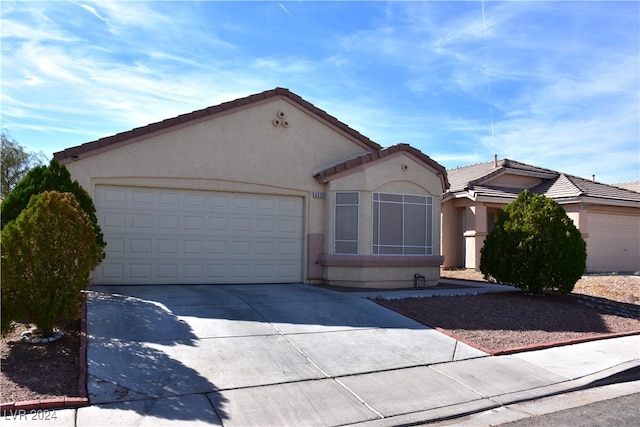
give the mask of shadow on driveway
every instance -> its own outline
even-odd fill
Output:
[[[91,404],[100,404],[100,410],[116,409],[126,411],[133,410],[144,416],[152,416],[170,420],[200,421],[217,423],[226,416],[221,406],[213,410],[204,393],[217,392],[217,387],[197,371],[158,348],[154,348],[154,343],[166,346],[197,346],[197,338],[188,323],[180,319],[166,307],[156,302],[129,296],[92,291],[88,295],[87,331],[88,335],[88,391]],[[183,397],[183,395],[202,394],[198,396]],[[198,410],[194,411],[194,405],[198,406]]]
[[[198,420],[210,422],[214,411],[220,420],[226,419],[225,406],[231,406],[224,396],[235,391],[279,384],[297,384],[310,380],[324,380],[345,376],[446,362],[485,354],[404,316],[361,297],[306,285],[274,285],[95,286],[89,294],[87,307],[89,384],[88,389],[91,403],[102,409],[124,409],[171,420]]]

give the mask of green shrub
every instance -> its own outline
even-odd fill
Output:
[[[32,169],[13,189],[2,203],[0,207],[0,219],[2,228],[15,219],[27,206],[32,196],[47,191],[69,192],[73,194],[81,207],[87,214],[92,222],[96,241],[101,250],[101,256],[104,257],[103,251],[106,245],[101,229],[98,224],[95,207],[90,196],[76,180],[72,181],[70,174],[65,166],[52,159],[49,166],[39,166]]]
[[[503,208],[493,230],[487,237],[481,250],[480,269],[487,279],[516,286],[520,289],[538,293],[545,289],[567,293],[571,292],[575,284],[580,278],[586,268],[586,245],[579,231],[561,206],[554,201],[541,195],[537,195],[525,190],[510,204]]]
[[[1,233],[1,254],[2,267],[1,286],[2,334],[9,332],[13,321],[35,324],[47,337],[62,320],[76,319],[83,299],[81,291],[89,284],[90,273],[101,261],[101,251],[96,242],[93,225],[89,217],[81,208],[73,194],[47,191],[32,197],[28,205],[15,220],[8,223]]]

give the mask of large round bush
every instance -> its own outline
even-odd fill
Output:
[[[561,206],[553,200],[525,190],[511,203],[503,208],[493,230],[487,237],[481,250],[480,271],[490,280],[513,285],[521,289],[533,292],[540,292],[545,289],[567,293],[571,292],[575,284],[580,278],[586,268],[586,245],[579,231]]]
[[[90,273],[101,261],[101,249],[96,241],[93,223],[80,206],[73,194],[47,191],[32,197],[28,205],[15,220],[8,223],[1,232],[1,249],[2,267],[1,286],[2,334],[9,332],[13,321],[33,323],[47,335],[63,320],[77,318],[82,300],[82,291],[89,283]]]
[[[45,191],[69,192],[73,194],[80,206],[92,221],[95,239],[101,250],[101,256],[105,257],[103,251],[106,245],[103,234],[97,220],[96,209],[90,196],[77,180],[71,180],[71,176],[67,168],[53,158],[48,166],[43,165],[33,168],[13,189],[2,202],[0,209],[0,223],[3,229],[10,222],[16,219],[21,212],[26,208],[32,196]]]

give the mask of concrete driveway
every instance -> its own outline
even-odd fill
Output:
[[[449,392],[429,398],[432,405],[446,405],[445,396],[452,396],[458,400],[473,401],[481,396],[466,387],[454,384],[443,374],[424,368],[429,365],[484,356],[481,352],[359,296],[300,284],[296,285],[239,285],[211,286],[195,285],[161,286],[93,287],[88,297],[87,331],[88,335],[88,389],[91,406],[78,411],[77,425],[106,424],[123,425],[193,423],[235,425],[261,424],[338,425],[379,419],[390,413],[415,410],[404,406],[401,396],[426,383],[437,389],[440,382]],[[397,398],[394,409],[383,398],[391,395]],[[286,419],[279,419],[280,414],[288,414]]]

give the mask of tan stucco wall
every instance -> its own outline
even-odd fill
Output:
[[[91,192],[97,183],[121,183],[149,185],[154,180],[171,187],[203,189],[229,189],[234,191],[247,185],[269,187],[276,191],[322,191],[322,186],[313,179],[312,171],[368,151],[348,140],[343,134],[335,132],[297,107],[284,100],[277,99],[270,102],[148,138],[117,149],[108,151],[67,164],[72,176]],[[285,111],[289,128],[275,127],[272,123],[279,111]]]
[[[334,225],[335,194],[342,191],[356,191],[360,192],[359,219],[359,235],[358,256],[367,256],[372,254],[372,193],[377,192],[385,192],[403,194],[428,195],[433,197],[433,258],[440,258],[440,225],[442,190],[442,184],[439,176],[433,171],[427,168],[408,153],[402,152],[392,158],[373,162],[329,182],[327,186],[326,213],[326,228],[325,253],[334,254]],[[434,266],[386,267],[369,266],[365,268],[337,266],[329,265],[325,267],[325,279],[329,284],[375,288],[399,288],[412,286],[415,274],[426,276],[428,285],[435,285],[439,276],[439,263]],[[356,255],[345,255],[345,257],[353,257]]]
[[[308,115],[305,111],[283,100],[274,101],[162,134],[70,163],[66,165],[74,178],[93,195],[96,184],[128,185],[188,189],[293,195],[308,195],[315,191],[323,191],[323,186],[312,177],[313,171],[367,151]],[[315,213],[309,218],[309,230],[314,233],[322,229],[322,200],[311,199],[308,203],[308,210]],[[275,127],[272,123],[279,111],[285,111],[289,128]]]
[[[463,235],[464,215],[464,207],[460,207],[460,204],[455,201],[448,203],[442,203],[441,225],[442,229],[441,236],[441,252],[444,257],[444,261],[443,268],[458,268],[464,266],[464,239]]]
[[[536,185],[540,184],[543,180],[540,178],[528,176],[509,174],[503,174],[487,182],[492,185],[505,187],[520,188],[531,188]]]
[[[325,233],[325,200],[311,197],[314,192],[325,192],[325,185],[317,182],[313,177],[314,172],[369,151],[341,132],[336,130],[287,100],[275,99],[269,102],[193,124],[172,131],[150,136],[130,144],[89,156],[81,155],[80,160],[65,163],[71,174],[94,198],[97,184],[231,192],[301,196],[305,201],[304,235]],[[272,122],[282,110],[289,124],[287,128],[274,126]],[[309,244],[305,240],[303,248]]]
[[[341,267],[333,266],[329,268],[326,266],[326,282],[331,285],[364,288],[387,289],[404,289],[416,286],[415,274],[419,274],[423,276],[417,283],[418,287],[430,287],[438,284],[440,277],[440,267],[368,267],[364,268],[350,267]]]
[[[265,102],[257,102],[246,108],[189,123],[180,128],[147,135],[92,152],[80,154],[80,160],[65,163],[72,175],[95,198],[96,185],[112,185],[296,196],[304,198],[304,242],[303,279],[309,283],[333,276],[338,270],[321,269],[319,262],[322,252],[331,253],[333,249],[333,203],[335,191],[361,191],[360,244],[362,253],[371,254],[372,209],[371,192],[376,191],[431,195],[434,199],[434,255],[440,255],[440,205],[442,190],[441,177],[408,152],[395,153],[321,185],[314,177],[314,173],[368,152],[372,149],[317,117],[313,113],[286,99],[275,98]],[[381,283],[387,283],[400,273],[393,268],[387,266],[378,268],[352,268],[344,279],[348,282],[379,278]],[[432,283],[440,268],[417,269],[413,267],[401,272],[401,277],[412,278],[417,271]],[[280,111],[285,112],[288,128],[274,126],[273,121]],[[313,197],[314,192],[326,193],[326,198]]]

